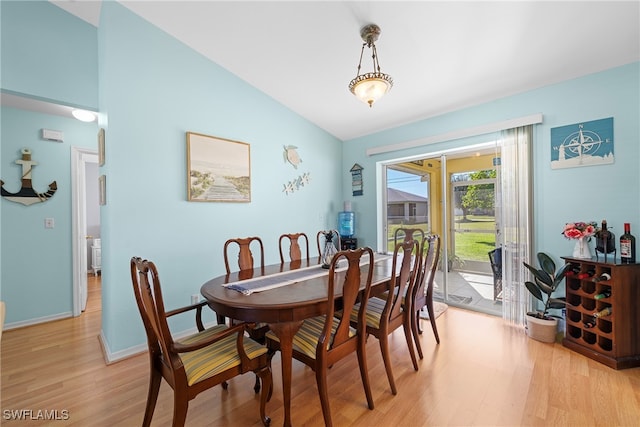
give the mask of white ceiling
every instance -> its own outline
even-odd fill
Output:
[[[129,9],[340,139],[346,140],[521,92],[640,60],[640,1],[584,1],[500,1],[251,1],[139,1],[119,1]],[[377,44],[381,70],[394,78],[394,88],[371,108],[357,100],[347,89],[348,82],[355,76],[362,43],[358,30],[367,23],[376,23],[383,31]],[[52,1],[90,23],[99,25],[100,1]],[[363,71],[370,71],[370,56],[363,59]]]

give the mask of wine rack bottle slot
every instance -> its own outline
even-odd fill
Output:
[[[594,294],[595,290],[595,283],[590,281],[582,281],[581,286],[582,290],[587,294]]]
[[[603,350],[607,352],[611,352],[613,348],[613,344],[611,340],[607,338],[603,337],[599,337],[598,340],[598,346]]]
[[[602,287],[596,292],[598,292],[594,297],[595,300],[603,300],[608,299],[611,295],[611,288],[609,287]]]
[[[595,269],[591,268],[590,268],[585,271],[580,271],[582,272],[578,273],[577,278],[581,280],[591,280],[591,279],[595,274]]]
[[[582,317],[580,312],[579,311],[571,310],[567,310],[567,315],[570,321],[575,322],[580,322]]]
[[[612,332],[612,323],[609,321],[601,319],[598,319],[596,323],[599,330],[604,333],[609,334]]]
[[[575,339],[579,339],[580,338],[582,334],[582,330],[580,328],[570,325],[568,325],[567,328],[568,335]]]
[[[597,275],[592,278],[592,281],[597,283],[610,280],[612,278],[611,277],[610,273],[606,272],[602,272],[601,274]]]
[[[596,342],[597,337],[596,334],[585,330],[584,332],[583,330],[583,340],[589,344],[595,344]]]
[[[581,305],[581,299],[579,295],[574,294],[570,294],[568,295],[567,296],[567,303],[570,305],[574,307],[579,307],[577,306]]]
[[[596,302],[593,298],[587,297],[582,297],[581,300],[581,304],[584,309],[590,311],[594,310],[596,306]]]

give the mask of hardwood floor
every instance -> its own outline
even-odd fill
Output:
[[[333,366],[329,374],[332,413],[335,426],[553,426],[637,426],[640,419],[640,368],[616,371],[556,344],[544,344],[527,338],[522,330],[505,325],[500,318],[449,308],[437,321],[442,344],[436,345],[428,321],[423,321],[422,347],[425,354],[417,373],[413,370],[401,328],[392,335],[393,359],[398,395],[391,395],[377,341],[370,338],[367,349],[371,383],[375,406],[374,410],[367,409],[355,355]],[[148,375],[148,357],[143,354],[106,366],[97,339],[100,321],[99,281],[91,287],[87,309],[81,317],[3,332],[2,341],[2,426],[140,426],[146,399]],[[253,391],[254,375],[247,374],[231,381],[227,392],[219,386],[201,394],[190,403],[186,426],[259,426],[258,397]],[[322,426],[323,422],[313,371],[294,361],[292,415],[295,426]],[[172,390],[163,381],[152,426],[170,426],[173,407]],[[267,409],[274,427],[283,424],[279,355],[273,359],[275,390]],[[64,419],[56,421],[30,420],[9,420],[11,411],[31,410],[32,417],[45,410]]]

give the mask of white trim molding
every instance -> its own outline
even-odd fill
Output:
[[[518,127],[529,125],[543,123],[543,113],[537,113],[532,115],[491,123],[470,128],[457,130],[438,135],[431,136],[403,142],[366,149],[367,156],[371,156],[406,149],[468,137],[476,136]]]

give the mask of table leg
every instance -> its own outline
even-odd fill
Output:
[[[284,411],[284,421],[283,425],[287,427],[291,426],[290,408],[291,406],[291,390],[292,368],[292,342],[295,334],[301,326],[302,321],[286,322],[269,324],[269,326],[279,339],[280,343],[281,358],[282,380]]]

